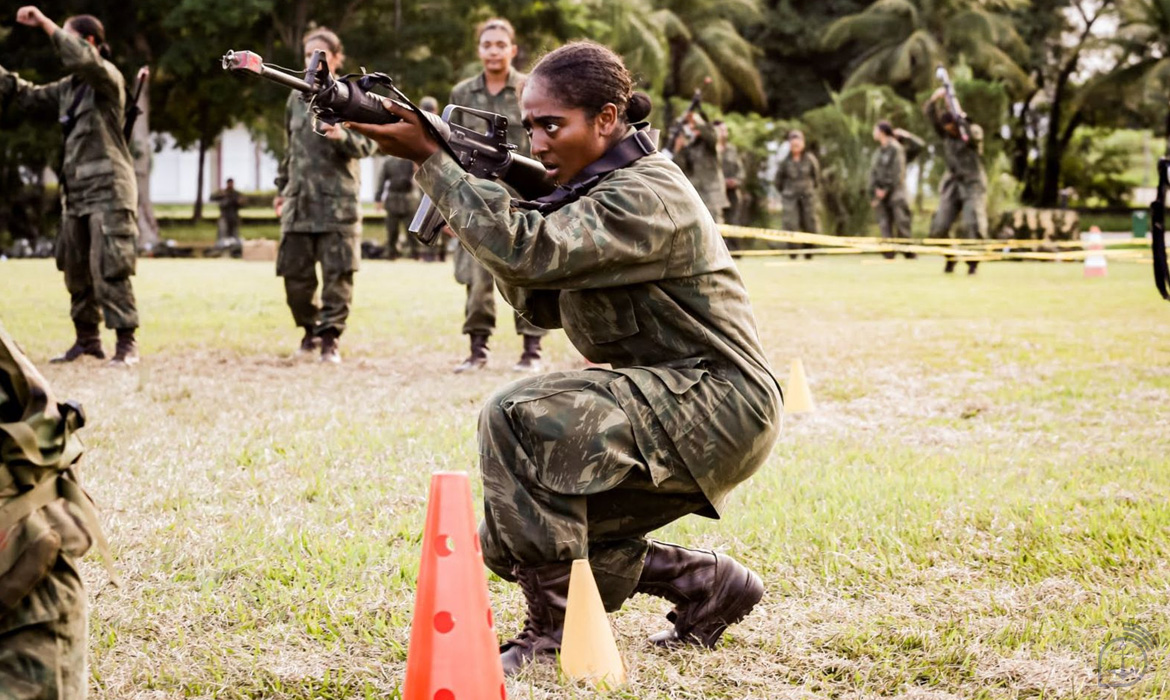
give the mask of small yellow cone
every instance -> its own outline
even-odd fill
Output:
[[[802,362],[799,358],[792,361],[789,378],[784,393],[784,409],[787,414],[805,413],[814,411],[813,402],[806,378]]]
[[[613,688],[625,684],[625,670],[592,572],[587,559],[574,560],[572,567],[561,650],[561,669],[566,676],[574,680],[587,680]]]

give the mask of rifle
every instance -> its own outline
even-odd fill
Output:
[[[132,99],[127,106],[124,117],[123,134],[125,142],[129,145],[131,142],[133,129],[138,118],[142,112],[138,105],[139,100],[142,94],[145,84],[149,78],[149,71],[145,66],[138,74],[135,88]]]
[[[674,155],[672,150],[674,145],[685,126],[687,119],[691,114],[697,111],[702,114],[701,108],[704,88],[711,82],[711,77],[704,78],[703,84],[695,89],[690,103],[685,111],[674,123],[667,137],[664,148],[660,152],[667,158],[673,160]]]
[[[936,77],[941,81],[944,86],[948,111],[954,116],[961,140],[966,144],[970,138],[967,116],[960,106],[954,88],[947,71],[941,64],[936,71]]]
[[[330,74],[323,50],[317,50],[312,56],[302,78],[284,69],[264,63],[261,56],[251,51],[230,51],[221,59],[224,70],[251,73],[301,92],[303,99],[320,123],[335,124],[346,121],[369,124],[390,124],[401,120],[382,106],[383,97],[372,92],[376,87],[388,90],[397,105],[414,113],[430,136],[469,173],[477,177],[501,180],[527,199],[534,199],[552,192],[556,187],[547,177],[544,167],[537,161],[515,153],[516,146],[507,142],[507,118],[498,114],[451,105],[445,109],[442,118],[420,109],[395,86],[392,79],[384,73],[350,74],[336,79]],[[423,245],[432,245],[445,223],[428,196],[424,196],[409,229]],[[458,113],[466,114],[485,122],[485,131],[480,131],[450,122],[450,117]]]
[[[1156,288],[1164,299],[1170,300],[1170,273],[1166,254],[1165,231],[1166,198],[1170,183],[1170,158],[1164,157],[1159,160],[1157,168],[1158,174],[1158,182],[1156,199],[1151,204],[1151,244]]]

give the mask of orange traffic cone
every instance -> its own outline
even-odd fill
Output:
[[[788,414],[805,413],[814,411],[814,406],[804,370],[802,361],[798,358],[792,361],[789,378],[784,388],[784,411]]]
[[[625,684],[624,666],[619,652],[588,560],[578,559],[573,562],[572,567],[560,656],[561,668],[565,675],[574,680],[586,680],[612,688]]]
[[[1104,253],[1104,246],[1100,229],[1093,225],[1083,239],[1084,247],[1087,252],[1084,262],[1084,277],[1104,277],[1107,273],[1107,260]]]
[[[433,473],[423,540],[406,674],[401,696],[403,700],[503,700],[507,696],[489,599],[482,553],[473,515],[470,484],[466,473]]]

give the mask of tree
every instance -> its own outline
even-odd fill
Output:
[[[891,85],[907,96],[926,89],[932,84],[935,66],[961,61],[971,66],[978,77],[1003,80],[1017,93],[1026,90],[1029,80],[1012,56],[1023,53],[1024,46],[1005,11],[1022,6],[1027,0],[878,0],[862,11],[836,20],[826,31],[823,44],[830,49],[848,48],[855,52],[855,63],[846,86],[868,83]]]

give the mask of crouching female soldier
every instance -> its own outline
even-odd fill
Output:
[[[434,200],[463,246],[494,274],[510,303],[543,328],[563,327],[571,341],[589,360],[613,367],[553,373],[512,383],[492,397],[480,416],[479,441],[486,506],[481,535],[486,564],[501,577],[520,583],[529,606],[524,630],[501,648],[506,673],[559,650],[572,559],[589,557],[607,610],[614,611],[635,592],[663,597],[674,604],[671,629],[656,636],[655,642],[714,645],[728,625],[744,618],[764,591],[758,576],[728,556],[647,540],[646,534],[692,512],[716,518],[729,491],[760,468],[777,436],[781,418],[781,394],[762,350],[745,288],[710,214],[682,172],[631,125],[649,115],[649,98],[633,91],[631,77],[618,56],[600,45],[579,41],[545,55],[530,77],[521,99],[525,126],[532,134],[532,153],[562,187],[538,208],[519,208],[500,184],[471,177],[421,129],[413,115],[390,105],[405,121],[385,126],[356,126],[389,153],[420,162],[419,184]]]

